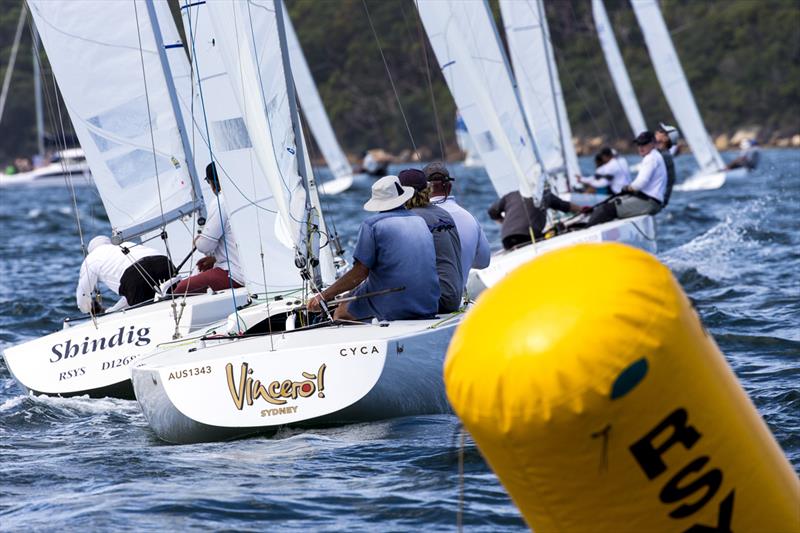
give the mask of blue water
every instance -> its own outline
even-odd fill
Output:
[[[459,505],[460,426],[454,416],[425,416],[313,431],[286,430],[274,437],[187,446],[166,446],[154,438],[134,401],[36,398],[23,396],[0,361],[0,530],[43,529],[97,530],[188,529],[263,530],[272,526],[316,531],[367,530],[394,531],[455,529]],[[659,257],[674,271],[796,470],[800,470],[800,253],[800,150],[765,151],[761,168],[740,183],[730,183],[718,191],[675,194],[668,210],[658,216]],[[80,257],[70,197],[63,186],[45,189],[0,190],[0,349],[60,328],[62,317],[74,314],[74,289]],[[469,531],[523,530],[524,526],[518,512],[469,439],[463,450],[464,480],[463,522]],[[499,245],[497,226],[483,214],[494,196],[482,171],[455,168],[458,200],[479,216],[494,245]],[[370,183],[366,181],[343,195],[325,200],[347,248],[351,250]],[[78,202],[87,235],[108,231],[108,222],[92,189],[80,189]],[[689,155],[678,158],[678,171],[689,172],[695,165]]]

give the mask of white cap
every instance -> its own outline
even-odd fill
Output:
[[[414,195],[414,188],[401,185],[398,177],[394,175],[390,175],[379,179],[372,185],[371,194],[371,199],[364,204],[364,210],[375,212],[387,211],[401,206]]]
[[[108,236],[100,235],[91,239],[87,247],[87,253],[92,253],[92,251],[102,245],[111,244],[111,240]]]
[[[742,150],[746,150],[752,147],[753,143],[751,139],[744,138],[740,143],[739,148]]]
[[[667,134],[672,144],[677,144],[680,136],[678,131],[676,127],[663,123],[659,123],[660,128]]]

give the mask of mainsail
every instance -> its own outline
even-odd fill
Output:
[[[567,185],[580,171],[558,73],[543,4],[541,0],[500,0],[500,7],[520,95],[528,122],[533,129],[537,146],[545,167],[551,175],[556,176],[556,187],[559,192],[567,192]]]
[[[297,170],[296,148],[284,76],[273,2],[235,2],[183,3],[185,26],[189,34],[196,73],[200,80],[195,101],[195,120],[205,145],[203,155],[198,147],[199,166],[204,166],[213,158],[217,163],[217,169],[246,279],[246,285],[251,292],[289,290],[301,287],[303,282],[294,260],[304,242],[306,203],[306,193]],[[206,122],[211,139],[209,148],[206,136]]]
[[[353,177],[352,168],[338,142],[321,99],[285,6],[283,9],[288,48],[294,81],[303,113],[306,118],[309,129],[321,151],[332,173],[336,179],[349,179],[352,183]]]
[[[482,2],[463,0],[417,0],[417,6],[425,29],[445,79],[485,166],[497,194],[501,196],[515,190],[538,201],[542,193],[542,168],[535,155],[533,141],[526,126],[502,51],[487,6]]]
[[[204,212],[204,205],[178,106],[153,3],[140,0],[123,4],[112,2],[29,0],[29,6],[68,109],[74,127],[93,172],[93,177],[109,218],[115,239],[127,240],[157,228],[194,211]]]
[[[647,129],[645,121],[625,66],[605,8],[603,0],[592,0],[592,7],[596,30],[612,80],[634,136]]]
[[[631,0],[631,4],[644,36],[649,53],[662,89],[684,137],[687,141],[700,167],[701,173],[712,173],[724,168],[723,161],[706,130],[671,39],[667,28],[656,0]]]

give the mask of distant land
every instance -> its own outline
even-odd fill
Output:
[[[382,148],[393,153],[407,152],[413,147],[397,101],[398,97],[415,145],[423,159],[441,156],[443,144],[448,159],[458,157],[453,131],[455,107],[427,43],[412,0],[287,0],[288,8],[334,128],[343,147],[353,158],[368,148]],[[796,0],[661,0],[661,6],[688,79],[708,129],[721,149],[732,147],[741,137],[754,136],[764,145],[800,146],[800,3]],[[625,150],[631,133],[615,93],[595,33],[589,0],[544,0],[575,141],[582,153],[590,153],[606,142]],[[605,0],[609,15],[647,122],[653,127],[660,121],[675,123],[658,85],[641,34],[627,0]],[[30,30],[26,26],[2,122],[0,161],[4,164],[19,155],[30,156],[36,149]],[[0,76],[6,71],[21,4],[18,0],[0,0]],[[44,83],[48,91],[45,113],[46,130],[54,132],[57,119],[52,76],[42,53],[47,73]],[[490,0],[498,18],[497,0]],[[177,13],[177,0],[169,2]],[[397,91],[396,99],[387,69]]]

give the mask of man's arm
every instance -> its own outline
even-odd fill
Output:
[[[330,286],[319,294],[308,300],[307,304],[309,312],[317,312],[321,309],[319,302],[321,298],[327,302],[339,295],[353,289],[362,283],[367,277],[369,273],[369,269],[362,263],[356,260],[352,268]]]
[[[656,158],[649,156],[644,158],[640,166],[638,174],[632,183],[626,186],[623,190],[626,190],[630,192],[635,192],[641,190],[651,178],[656,166]]]
[[[77,306],[83,313],[89,313],[92,308],[92,293],[96,287],[97,283],[97,276],[92,268],[89,267],[89,258],[87,257],[82,264],[80,269],[79,280],[76,290],[76,296]]]
[[[488,214],[491,219],[497,221],[502,222],[504,217],[503,215],[505,208],[505,195],[494,202],[488,209]]]
[[[478,243],[475,258],[471,268],[481,269],[485,268],[489,265],[491,257],[491,250],[487,239],[482,229],[476,219],[476,223],[478,226]]]

